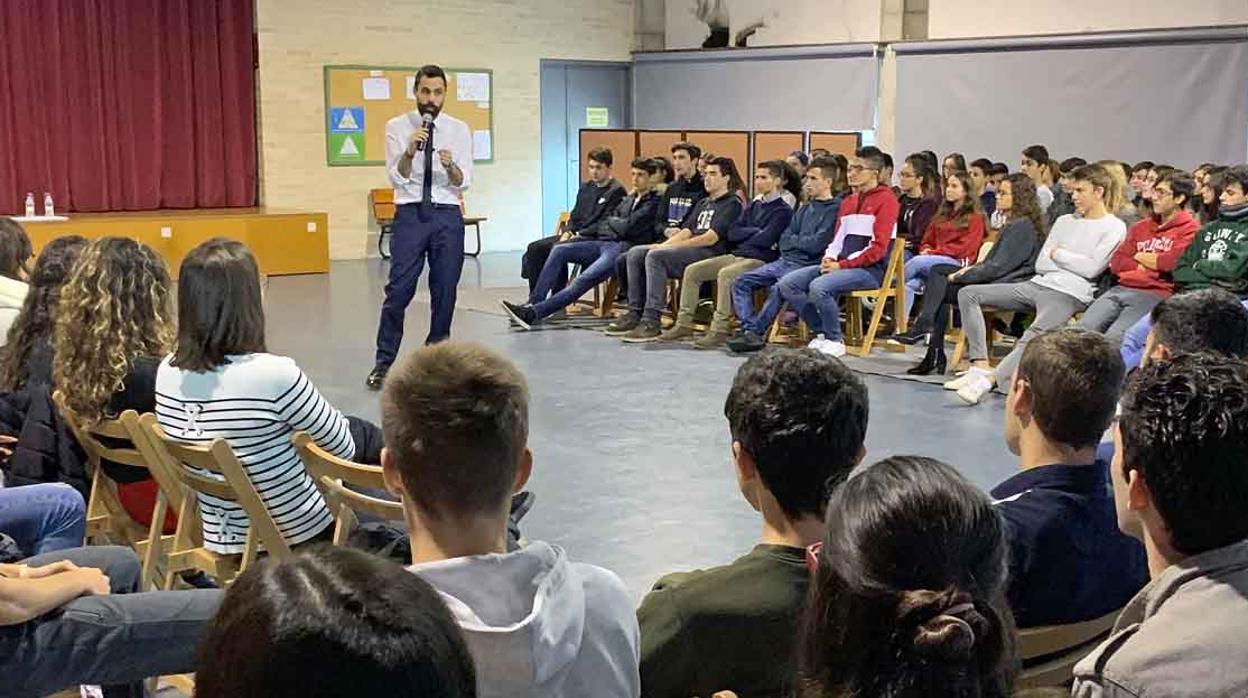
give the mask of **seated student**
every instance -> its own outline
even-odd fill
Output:
[[[785,158],[785,162],[798,174],[799,178],[804,176],[806,168],[809,166],[810,156],[800,150],[794,150]]]
[[[204,640],[201,663],[195,678],[195,698],[267,698],[275,696],[313,696],[317,698],[350,698],[356,696],[392,696],[408,698],[475,698],[476,679],[471,657],[451,613],[433,588],[398,565],[363,552],[340,547],[318,546],[282,562],[264,558],[244,571],[229,589]]]
[[[820,540],[825,505],[830,486],[846,477],[863,456],[868,414],[867,386],[839,361],[809,349],[784,349],[755,356],[739,368],[725,404],[739,489],[752,507],[762,515],[762,541],[750,553],[723,567],[667,575],[658,581],[638,609],[642,643],[640,666],[643,697],[707,696],[724,689],[748,696],[786,696],[796,688],[796,643],[810,578],[806,563],[806,548]]]
[[[1224,186],[1220,199],[1218,218],[1200,229],[1177,262],[1172,275],[1177,292],[1213,287],[1225,289],[1248,302],[1248,164],[1229,168],[1222,176]],[[1129,329],[1123,338],[1122,355],[1129,371],[1140,364],[1141,352],[1151,324],[1146,315]]]
[[[971,162],[968,170],[974,194],[978,197],[982,211],[986,217],[990,218],[995,211],[996,191],[996,185],[990,178],[990,173],[992,169],[992,162],[985,158],[979,158]]]
[[[905,297],[905,312],[909,314],[916,294],[924,285],[934,267],[942,265],[947,266],[967,267],[975,262],[986,233],[986,224],[968,174],[964,171],[959,171],[946,178],[943,200],[924,233],[916,255],[906,262],[904,272],[906,282]]]
[[[381,456],[387,489],[401,496],[410,534],[414,572],[440,592],[464,634],[476,666],[478,692],[481,696],[638,697],[638,623],[628,592],[615,574],[592,565],[571,562],[560,547],[535,541],[512,553],[504,550],[511,494],[520,490],[532,472],[533,457],[527,446],[529,393],[524,377],[508,359],[478,344],[446,343],[414,351],[392,370],[382,393],[382,420],[388,446]]]
[[[759,163],[754,175],[756,198],[746,207],[738,220],[726,232],[726,253],[692,264],[685,268],[682,281],[678,315],[673,327],[659,337],[664,341],[677,341],[693,336],[694,314],[699,303],[702,284],[711,281],[716,282],[716,299],[713,320],[705,335],[694,344],[700,349],[720,348],[727,340],[733,311],[731,298],[732,284],[739,276],[777,259],[776,244],[792,217],[801,189],[796,173],[783,162],[778,160]]]
[[[941,179],[945,180],[959,172],[968,172],[966,157],[960,153],[954,152],[946,156],[942,162]]]
[[[818,263],[832,238],[844,194],[839,190],[845,180],[845,173],[832,158],[816,158],[811,164],[803,178],[804,203],[794,214],[779,240],[779,258],[741,276],[732,285],[733,306],[741,324],[741,334],[727,342],[733,353],[760,351],[766,344],[764,337],[780,311],[781,303],[777,282],[790,272]],[[754,292],[761,289],[768,289],[768,295],[762,309],[755,313]]]
[[[648,243],[652,239],[654,218],[659,196],[654,192],[649,168],[651,160],[636,157],[631,166],[632,193],[621,201],[610,215],[594,227],[581,230],[577,235],[555,246],[550,254],[527,303],[522,306],[502,300],[503,307],[519,327],[528,330],[536,323],[557,312],[578,299],[595,286],[609,279],[615,270],[617,260],[631,245]],[[582,265],[582,272],[563,289],[551,294],[561,274],[566,275],[566,266],[573,263]]]
[[[1130,176],[1129,174],[1130,197],[1133,203],[1139,205],[1142,196],[1147,186],[1146,181],[1148,173],[1155,165],[1154,161],[1139,161],[1132,166]]]
[[[1062,326],[1092,301],[1094,280],[1104,272],[1114,251],[1125,237],[1125,225],[1107,210],[1116,207],[1122,196],[1113,179],[1100,165],[1089,165],[1074,171],[1075,187],[1074,196],[1078,217],[1072,214],[1061,217],[1052,228],[1036,261],[1036,276],[1028,281],[1005,284],[988,284],[965,287],[959,291],[958,298],[972,368],[962,377],[945,384],[946,389],[958,390],[958,397],[968,404],[976,404],[994,388],[1005,389],[1027,343],[1039,333]],[[1036,310],[1036,318],[1011,352],[994,370],[990,368],[982,308],[1019,311]]]
[[[11,327],[18,315],[28,291],[29,266],[33,251],[31,242],[21,225],[11,218],[0,216],[0,347],[6,342]]]
[[[944,338],[950,317],[949,306],[957,303],[958,293],[962,288],[977,284],[1002,284],[1020,282],[1031,278],[1035,271],[1035,262],[1047,234],[1047,225],[1036,198],[1034,181],[1022,173],[1013,173],[999,185],[997,191],[997,213],[1004,217],[1003,227],[984,260],[968,267],[950,265],[933,267],[928,277],[922,311],[909,332],[892,336],[894,340],[909,346],[927,340],[927,351],[922,361],[906,372],[912,375],[944,374],[946,366]]]
[[[1184,172],[1171,172],[1153,188],[1153,216],[1142,220],[1131,226],[1124,241],[1112,255],[1109,267],[1118,279],[1118,284],[1103,293],[1088,307],[1079,323],[1081,327],[1104,334],[1111,344],[1119,347],[1127,330],[1149,313],[1156,304],[1174,292],[1174,280],[1171,276],[1178,262],[1199,229],[1199,224],[1186,208],[1194,190],[1194,181]]]
[[[1027,345],[1007,397],[1005,424],[1006,444],[1020,460],[1021,472],[991,489],[994,505],[1004,520],[1011,553],[1008,598],[1019,628],[1072,623],[1095,619],[1121,608],[1147,581],[1143,548],[1118,530],[1105,464],[1096,460],[1097,443],[1113,419],[1123,376],[1122,362],[1114,348],[1100,335],[1076,328],[1040,334]]]
[[[82,546],[86,528],[86,505],[83,496],[70,485],[62,483],[38,483],[16,487],[0,487],[0,533],[10,538],[23,556],[32,556]]]
[[[1229,168],[1224,166],[1213,166],[1207,172],[1202,183],[1197,190],[1197,200],[1194,204],[1200,223],[1205,225],[1217,219],[1219,214],[1220,198],[1226,182],[1225,173]]]
[[[706,167],[707,196],[698,201],[686,219],[686,226],[674,232],[660,243],[634,246],[627,252],[627,268],[629,279],[628,312],[605,328],[608,336],[621,336],[626,343],[643,343],[657,340],[660,335],[660,315],[667,301],[667,279],[680,277],[689,265],[722,254],[727,248],[725,234],[741,215],[742,205],[736,194],[744,188],[733,161],[725,157],[715,157]]]
[[[1124,222],[1129,228],[1144,217],[1131,201],[1123,194],[1118,201],[1118,208],[1109,211]],[[1124,163],[1113,160],[1099,160],[1095,164],[1102,166],[1111,176],[1115,180],[1117,189],[1122,192],[1126,192],[1128,184],[1128,171]]]
[[[175,331],[172,314],[170,276],[162,258],[152,248],[129,238],[108,237],[95,240],[86,247],[61,291],[60,307],[54,332],[52,366],[53,383],[64,388],[65,402],[85,424],[92,425],[115,417],[129,408],[143,414],[156,410],[155,384],[158,365],[171,348]],[[148,469],[103,460],[100,467],[117,484],[118,499],[130,517],[145,527],[150,524],[159,489]],[[163,524],[167,533],[172,533],[177,521],[171,511]],[[130,442],[106,445],[131,447]]]
[[[929,224],[941,201],[941,188],[939,179],[933,170],[929,168],[926,159],[915,153],[905,159],[899,173],[899,212],[897,226],[897,238],[904,241],[907,252],[917,253]]]
[[[50,385],[52,378],[52,337],[62,288],[78,258],[87,245],[87,239],[77,234],[54,238],[41,251],[31,272],[28,293],[17,317],[10,327],[5,351],[0,356],[0,391],[12,393],[24,390],[29,385]]]
[[[811,696],[886,696],[890,698],[995,697],[1011,696],[1015,671],[1014,628],[1005,598],[1007,549],[1001,519],[994,513],[988,498],[953,467],[927,457],[895,456],[861,469],[837,487],[828,503],[826,529],[821,549],[814,553],[815,575],[804,631],[800,680]]]
[[[893,242],[899,209],[898,200],[879,177],[885,161],[878,150],[864,154],[861,149],[848,167],[849,184],[855,190],[840,206],[836,233],[819,264],[790,272],[778,282],[779,293],[807,323],[816,336],[810,343],[810,347],[838,357],[846,353],[841,331],[838,298],[840,294],[855,290],[879,288]]]
[[[1189,354],[1143,366],[1127,389],[1115,433],[1116,455],[1110,470],[1121,530],[1143,541],[1152,581],[1125,606],[1108,638],[1075,666],[1073,695],[1079,698],[1110,696],[1248,696],[1248,664],[1243,661],[1248,621],[1248,509],[1243,504],[1248,495],[1248,365],[1241,360],[1207,354]]]
[[[1063,215],[1074,213],[1075,209],[1071,195],[1074,182],[1070,175],[1074,170],[1087,164],[1085,159],[1078,157],[1072,157],[1062,161],[1057,167],[1058,181],[1054,191],[1054,199],[1047,212],[1046,211],[1050,225]],[[1109,173],[1114,174],[1113,169],[1103,163]],[[1113,163],[1113,167],[1117,168],[1117,163]]]
[[[1054,183],[1053,172],[1049,165],[1050,160],[1049,153],[1046,147],[1042,145],[1030,145],[1022,151],[1021,170],[1036,182],[1038,199],[1042,211],[1047,213],[1048,208],[1054,202],[1054,195],[1052,189]]]
[[[688,217],[698,202],[707,195],[707,190],[698,167],[702,153],[699,147],[691,143],[679,142],[671,147],[671,164],[675,178],[668,185],[662,195],[656,214],[654,241],[661,241],[672,236],[688,225]]]
[[[810,157],[812,161],[815,159],[823,157],[832,157],[833,154],[827,149],[823,148],[812,148],[810,152]]]
[[[292,359],[266,352],[265,318],[257,264],[249,249],[239,242],[216,238],[200,244],[184,258],[179,273],[177,334],[172,353],[159,364],[156,377],[156,415],[160,425],[171,438],[202,445],[223,437],[235,450],[287,542],[293,546],[331,533],[332,515],[289,440],[294,431],[306,431],[319,446],[337,457],[376,462],[355,439],[347,418],[326,401]],[[204,495],[199,497],[205,548],[228,555],[242,552],[250,522],[239,504]]]
[[[599,147],[592,150],[587,154],[589,179],[580,186],[575,203],[568,220],[559,234],[539,239],[529,244],[523,256],[521,274],[529,283],[530,293],[535,290],[540,274],[553,248],[559,243],[567,240],[587,229],[596,228],[602,220],[614,210],[625,194],[623,186],[612,177],[613,155],[611,149]],[[567,283],[567,273],[564,267],[562,275],[557,281],[555,291],[561,288]]]
[[[104,698],[140,698],[147,695],[140,681],[150,677],[194,672],[198,645],[223,596],[219,590],[140,591],[140,562],[128,547],[94,546],[59,551],[0,566],[0,671],[5,677],[4,696],[44,696],[83,684],[102,685]]]
[[[1001,184],[1010,174],[1008,166],[1003,163],[997,162],[993,162],[989,173],[989,181],[994,188],[999,188]],[[1004,225],[1004,217],[995,210],[989,217],[989,227],[993,230],[1000,230]]]

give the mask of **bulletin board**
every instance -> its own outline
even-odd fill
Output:
[[[332,166],[373,166],[385,164],[385,126],[388,119],[413,111],[417,101],[412,93],[417,67],[354,65],[324,65],[324,75],[327,165]],[[448,81],[444,112],[467,123],[473,133],[473,162],[492,162],[494,151],[492,108],[493,82],[492,69],[446,68]]]

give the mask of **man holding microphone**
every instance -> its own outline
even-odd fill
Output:
[[[430,328],[425,344],[448,340],[463,263],[464,228],[460,203],[461,193],[470,186],[472,170],[472,134],[466,123],[441,112],[448,87],[446,74],[438,65],[427,65],[417,70],[414,91],[418,109],[387,121],[385,134],[387,171],[395,190],[396,213],[392,228],[391,264],[379,323],[375,364],[365,383],[370,390],[379,390],[400,346],[406,309],[414,294],[427,257],[429,266],[429,286],[432,306]]]

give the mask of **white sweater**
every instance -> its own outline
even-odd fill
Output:
[[[1035,267],[1036,275],[1031,281],[1040,285],[1072,296],[1084,303],[1091,303],[1094,291],[1093,282],[1106,270],[1113,253],[1126,236],[1126,225],[1112,213],[1096,219],[1077,218],[1071,213],[1057,218],[1038,256]]]
[[[227,357],[227,363],[207,372],[187,371],[171,366],[169,356],[159,366],[156,379],[156,415],[162,428],[174,439],[192,443],[207,443],[223,437],[239,457],[284,537],[293,545],[314,537],[332,523],[331,514],[289,440],[294,431],[306,431],[319,446],[339,457],[352,458],[356,448],[345,417],[325,400],[291,358],[259,353]],[[205,495],[199,497],[205,548],[222,554],[242,552],[250,522],[238,504]]]

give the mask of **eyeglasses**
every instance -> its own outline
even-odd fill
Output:
[[[903,170],[897,174],[902,178],[914,178],[918,176],[914,173]]]
[[[1154,188],[1154,199],[1163,198],[1161,197],[1169,196],[1174,193],[1168,189]]]

